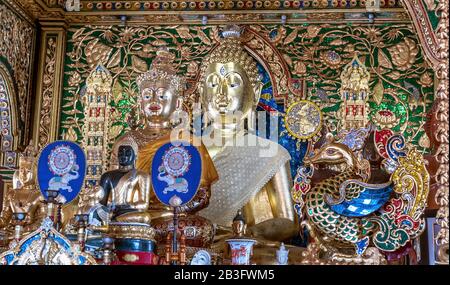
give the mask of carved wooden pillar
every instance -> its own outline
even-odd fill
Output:
[[[60,106],[63,84],[63,72],[66,37],[66,24],[63,22],[41,22],[41,36],[40,40],[41,46],[39,53],[39,57],[36,96],[33,129],[33,140],[38,149],[40,149],[49,143],[57,139],[60,117]]]

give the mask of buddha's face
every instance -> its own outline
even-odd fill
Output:
[[[213,120],[224,119],[226,115],[230,115],[237,112],[241,112],[244,116],[256,106],[256,102],[258,102],[261,90],[259,86],[253,89],[245,70],[239,64],[232,62],[227,63],[212,63],[207,67],[203,81],[200,87],[200,91],[202,95],[202,105],[206,107],[209,118]]]
[[[132,165],[135,159],[135,155],[134,151],[132,147],[128,145],[120,145],[118,151],[118,156],[117,154],[119,165],[122,166],[127,166]]]
[[[246,228],[246,224],[242,221],[233,221],[232,226],[233,233],[237,236],[243,236],[245,233]]]
[[[19,181],[23,184],[25,184],[32,181],[33,180],[32,163],[25,160],[19,160]]]
[[[177,106],[177,101],[178,97],[177,93],[170,85],[163,82],[157,82],[153,85],[149,86],[142,90],[141,95],[141,107],[147,121],[154,123],[160,123],[169,122],[170,118],[172,114],[175,110]]]

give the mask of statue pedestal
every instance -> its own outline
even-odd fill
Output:
[[[159,257],[155,253],[156,242],[154,241],[155,233],[154,228],[146,224],[132,223],[110,223],[108,227],[108,236],[114,239],[115,252],[117,259],[112,262],[112,265],[157,265],[159,261]]]
[[[250,259],[252,252],[253,245],[256,243],[256,240],[248,239],[229,239],[225,241],[230,245],[231,249],[231,257],[232,265],[249,265],[250,263]]]
[[[112,265],[157,265],[159,261],[159,257],[155,253],[155,245],[156,245],[154,241],[138,239],[115,239],[114,244],[115,248],[115,252],[117,259],[112,262]]]

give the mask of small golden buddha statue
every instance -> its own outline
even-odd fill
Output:
[[[235,238],[241,238],[245,235],[246,227],[245,219],[244,218],[240,209],[237,214],[233,220],[232,227],[232,231]]]
[[[36,186],[35,175],[35,165],[36,151],[33,145],[32,140],[23,152],[19,156],[19,169],[14,172],[13,179],[13,188],[7,192],[4,203],[4,207],[0,216],[0,228],[11,235],[14,233],[14,228],[16,224],[20,224],[22,227],[22,236],[37,229],[41,224],[42,220],[46,214],[46,209],[45,204],[41,203],[45,200]]]
[[[154,155],[161,146],[171,141],[171,132],[174,127],[173,118],[175,112],[181,110],[182,102],[181,97],[184,87],[183,79],[177,75],[173,63],[175,56],[165,48],[161,48],[153,61],[149,71],[139,76],[136,81],[140,91],[140,108],[145,120],[143,128],[139,128],[129,131],[118,140],[113,147],[113,151],[125,143],[133,146],[137,156],[136,166],[137,170],[146,172],[151,174],[151,167]],[[185,220],[198,211],[206,207],[209,202],[211,184],[215,182],[218,178],[214,165],[205,147],[202,145],[197,147],[202,159],[202,174],[199,189],[196,196],[188,203],[179,207],[180,223],[191,224]],[[174,211],[161,203],[156,197],[152,190],[150,196],[150,205],[147,211],[150,215],[154,228],[161,234],[157,235],[157,241],[164,241],[168,228],[168,224],[172,219]],[[201,224],[209,224],[206,220],[200,217],[196,217]],[[116,164],[117,159],[113,155],[111,163]],[[212,224],[208,231],[213,232]],[[190,245],[189,236],[186,243]],[[193,139],[191,135],[191,144]]]
[[[265,222],[273,233],[266,235],[282,240],[294,235],[296,230],[294,209],[290,192],[292,184],[289,164],[290,156],[287,150],[277,143],[261,137],[257,137],[246,129],[244,123],[255,110],[261,94],[262,87],[256,61],[252,57],[244,48],[240,40],[240,29],[236,25],[227,28],[223,33],[224,39],[202,63],[200,79],[198,87],[201,103],[212,130],[210,134],[203,130],[203,141],[212,157],[219,174],[220,179],[212,188],[212,195],[209,207],[199,213],[220,226],[230,227],[235,213],[242,208],[250,233],[252,226]],[[290,228],[288,236],[276,234],[283,229]],[[267,221],[278,220],[272,225]]]

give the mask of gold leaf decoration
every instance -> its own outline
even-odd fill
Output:
[[[380,41],[371,41],[368,35],[361,31],[369,27],[364,24],[357,23],[351,26],[339,26],[322,24],[252,25],[251,32],[244,33],[243,43],[254,51],[258,58],[266,60],[268,69],[280,90],[279,95],[288,90],[290,76],[307,80],[319,80],[322,93],[328,95],[329,102],[323,102],[325,109],[324,114],[330,118],[330,131],[335,132],[338,119],[335,111],[342,101],[337,91],[341,85],[339,76],[343,65],[349,62],[356,53],[358,57],[367,57],[363,61],[371,71],[370,91],[369,100],[374,106],[394,103],[398,100],[416,102],[413,92],[402,81],[407,80],[423,93],[425,111],[429,111],[433,96],[434,73],[428,62],[424,61],[419,42],[410,24],[405,23],[373,24],[381,34],[373,33]],[[114,26],[71,28],[68,35],[67,60],[64,67],[64,99],[61,110],[65,115],[61,123],[65,131],[72,125],[79,137],[84,137],[76,121],[68,122],[76,117],[74,109],[83,108],[73,97],[77,98],[90,69],[88,64],[92,61],[85,54],[98,53],[98,47],[103,50],[102,44],[113,49],[104,63],[115,77],[111,97],[115,104],[111,104],[110,115],[111,127],[115,125],[123,125],[122,133],[131,127],[126,109],[138,107],[133,91],[138,89],[134,81],[137,75],[145,71],[154,57],[155,52],[161,44],[176,52],[179,71],[190,83],[189,103],[196,101],[199,97],[194,88],[202,61],[208,55],[215,44],[221,40],[220,33],[223,27],[219,25],[184,25],[174,24],[146,28],[137,26],[127,30],[129,41],[124,42],[122,32],[126,28]],[[412,142],[418,145],[424,131],[417,131],[418,125],[415,120],[422,109],[412,110],[412,104],[405,106],[412,115],[404,124],[405,134],[410,141],[412,135],[418,133]],[[420,54],[415,55],[416,61],[409,69],[401,70],[409,65],[411,56],[415,54],[416,46]],[[409,55],[407,60],[403,60],[400,51],[404,51]],[[75,71],[80,73],[82,81],[78,83],[78,76],[71,76]],[[113,131],[119,132],[121,127],[116,127]],[[320,96],[313,99],[320,101]]]
[[[294,71],[292,72],[296,75],[302,75],[306,74],[307,70],[306,65],[301,61],[297,61],[294,66]]]
[[[188,64],[187,71],[187,75],[189,76],[193,76],[197,74],[199,67],[198,68],[198,63],[194,61],[192,61]]]
[[[119,48],[111,57],[106,67],[108,69],[119,65],[121,57],[121,51]]]
[[[398,80],[401,76],[401,75],[398,71],[394,71],[388,74],[388,76],[394,80]]]
[[[77,30],[72,36],[72,40],[74,41],[78,40],[78,38],[82,35],[85,30],[85,28],[81,28]]]
[[[132,59],[132,66],[133,70],[139,73],[142,73],[147,71],[148,69],[147,63],[145,61],[138,57],[134,55],[133,54],[131,61]]]
[[[66,108],[73,107],[74,103],[74,102],[75,101],[71,100],[69,101],[62,106],[64,108]]]
[[[284,53],[283,56],[283,57],[286,62],[288,66],[292,66],[293,63],[291,57],[288,55]]]
[[[109,137],[111,138],[115,138],[120,135],[121,131],[123,130],[123,126],[121,125],[114,125],[116,126],[112,126],[109,130]]]
[[[81,112],[76,109],[71,109],[69,110],[65,110],[63,111],[65,115],[74,115],[79,113]]]
[[[121,72],[121,70],[122,72],[124,68],[120,66],[115,66],[117,67],[113,67],[109,69],[111,73],[116,73],[116,74]]]
[[[180,38],[184,39],[188,39],[192,38],[191,33],[190,35],[189,28],[186,26],[180,26],[176,28],[176,30],[178,34],[180,37]]]
[[[330,45],[334,46],[338,46],[345,45],[346,43],[346,42],[339,38],[337,39],[336,39],[330,42]]]
[[[379,65],[388,69],[392,69],[392,65],[389,59],[385,53],[380,49],[378,51],[378,59]]]
[[[344,48],[344,52],[350,53],[348,54],[351,55],[352,58],[355,50],[355,46],[353,44],[349,44]]]
[[[99,64],[103,64],[107,61],[112,50],[113,49],[103,44],[98,42],[98,39],[94,39],[87,44],[85,49],[85,53],[87,58],[87,62],[89,66],[91,69],[98,65]]]
[[[427,9],[431,11],[435,9],[437,5],[437,4],[435,0],[426,0],[424,1],[427,7]]]
[[[219,42],[221,40],[219,30],[217,26],[213,26],[210,33],[211,37],[214,42]]]
[[[211,45],[211,41],[201,29],[202,28],[197,28],[197,35],[201,40],[203,43],[207,45]]]
[[[286,45],[292,42],[296,39],[298,34],[298,30],[296,29],[295,29],[285,38],[284,43],[284,45]]]
[[[423,134],[419,140],[418,144],[419,144],[420,147],[426,148],[430,148],[431,144],[430,140],[427,134],[425,133],[423,133]]]
[[[154,50],[153,46],[150,44],[145,44],[143,47],[142,51],[145,53],[149,54],[153,52]]]
[[[366,63],[366,58],[368,57],[364,56],[360,56],[358,57],[361,63],[364,64]]]
[[[118,80],[116,80],[113,86],[112,93],[113,97],[113,101],[117,102],[122,99],[123,94],[123,90],[121,85]]]
[[[152,45],[155,46],[159,47],[160,46],[167,46],[167,42],[164,42],[166,41],[159,39],[155,39],[157,40],[152,41]]]
[[[307,36],[308,38],[312,38],[316,37],[319,33],[321,29],[321,27],[319,26],[311,25],[307,27]]]
[[[69,78],[68,82],[69,86],[76,86],[80,84],[82,80],[80,74],[77,72],[75,70]]]
[[[123,122],[122,115],[120,111],[114,110],[115,111],[111,111],[110,114],[109,118],[110,122],[116,122],[120,121]]]
[[[63,140],[73,141],[77,141],[78,137],[76,132],[72,126],[70,126],[67,131],[67,132],[63,134]]]
[[[391,55],[393,64],[401,71],[405,71],[412,67],[415,62],[418,52],[418,48],[416,44],[413,40],[409,38],[405,38],[405,40],[392,47],[388,48]]]
[[[375,86],[373,90],[373,98],[376,104],[378,105],[382,102],[384,94],[384,89],[383,84],[381,80],[379,80],[377,84]]]
[[[426,73],[422,74],[418,82],[424,87],[428,87],[432,86],[433,82],[433,80],[431,76],[428,72],[424,72]]]

